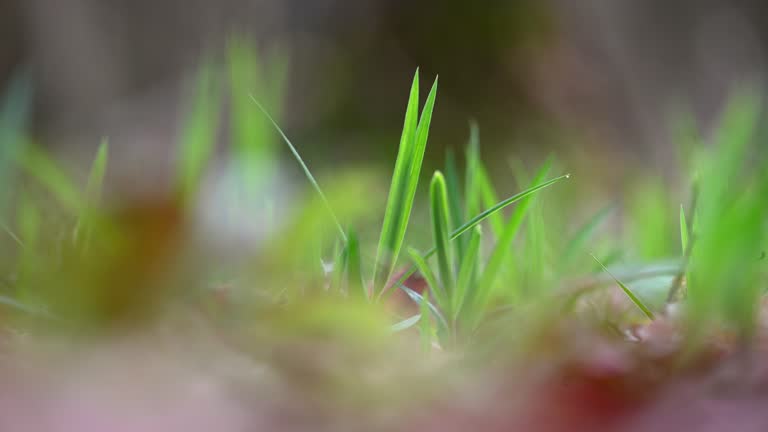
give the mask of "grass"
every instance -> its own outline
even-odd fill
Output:
[[[622,217],[617,210],[618,203],[606,202],[578,222],[558,198],[566,179],[554,157],[547,160],[530,176],[524,162],[516,162],[504,177],[516,179],[522,190],[501,200],[481,157],[479,125],[471,121],[462,170],[454,152],[447,153],[444,168],[433,172],[425,200],[418,193],[433,115],[439,115],[436,78],[420,109],[420,78],[417,70],[407,98],[405,116],[387,198],[378,204],[373,196],[326,194],[334,180],[317,178],[279,124],[286,61],[279,54],[262,62],[244,41],[232,40],[222,69],[208,59],[197,73],[176,149],[173,204],[189,213],[218,158],[230,161],[238,170],[241,193],[232,205],[255,198],[255,212],[274,212],[269,187],[280,152],[275,142],[281,138],[299,165],[320,205],[309,199],[302,213],[281,229],[271,216],[271,237],[265,248],[246,260],[254,271],[231,275],[265,291],[271,305],[321,295],[385,310],[391,333],[419,332],[425,352],[434,345],[457,349],[469,345],[500,312],[510,317],[534,305],[546,304],[575,278],[586,278],[594,291],[612,280],[647,320],[655,320],[663,311],[648,299],[652,292],[661,292],[667,301],[683,299],[694,335],[717,326],[733,327],[742,335],[754,334],[758,308],[767,286],[762,254],[768,239],[768,175],[764,154],[754,143],[761,113],[758,102],[747,92],[735,93],[710,143],[685,141],[685,184],[696,184],[689,205],[674,212],[674,193],[662,177],[650,174],[630,190]],[[58,275],[40,277],[43,268],[78,276],[78,284],[104,280],[90,274],[99,263],[127,261],[120,271],[146,275],[142,283],[164,283],[150,264],[131,254],[127,238],[158,233],[137,231],[112,214],[103,197],[110,153],[106,138],[97,149],[83,187],[49,155],[31,142],[25,134],[26,84],[16,82],[7,93],[0,117],[3,126],[0,173],[9,186],[17,176],[31,181],[31,187],[3,191],[0,233],[13,241],[13,253],[21,278],[5,303],[22,313],[37,308],[56,310],[61,297],[33,293]],[[383,208],[377,243],[369,223],[356,226],[353,208]],[[421,251],[408,239],[412,231],[430,232],[432,245]],[[396,294],[404,294],[418,309],[386,309]],[[429,208],[428,224],[411,225],[415,207]],[[57,207],[59,224],[47,225],[45,205]],[[680,262],[660,274],[646,271],[672,258]],[[66,301],[87,303],[90,308],[104,307],[92,299],[76,296]],[[222,122],[223,102],[229,101],[229,124]],[[625,233],[610,232],[618,216]],[[163,244],[154,240],[138,248],[159,248]],[[228,151],[222,151],[221,136],[229,136]],[[423,279],[427,289],[415,287],[416,276]],[[598,244],[606,245],[603,253],[592,255]],[[71,234],[60,240],[59,226]],[[82,259],[68,261],[74,249]]]

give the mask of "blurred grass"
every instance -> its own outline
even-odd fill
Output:
[[[754,147],[761,114],[760,102],[749,92],[734,93],[709,146],[695,139],[681,143],[683,188],[674,188],[650,170],[628,190],[623,205],[605,201],[579,218],[567,205],[562,162],[549,157],[530,175],[528,163],[516,160],[508,173],[522,191],[501,200],[482,160],[478,125],[471,121],[463,168],[453,153],[447,154],[444,168],[433,172],[425,200],[418,193],[433,114],[438,115],[436,78],[420,112],[420,78],[417,70],[409,93],[401,138],[386,200],[371,192],[381,182],[369,175],[329,176],[319,181],[279,124],[287,60],[280,52],[262,57],[246,42],[233,38],[221,66],[207,59],[200,68],[177,144],[173,191],[169,196],[137,203],[104,196],[110,164],[108,140],[104,139],[86,170],[88,179],[83,186],[24,132],[29,83],[19,81],[6,93],[0,117],[0,173],[5,185],[0,196],[0,220],[13,262],[14,282],[3,292],[4,304],[26,319],[41,309],[62,322],[57,329],[88,333],[141,325],[163,316],[172,303],[217,302],[209,294],[206,244],[195,244],[194,204],[199,204],[206,180],[219,174],[219,161],[237,172],[230,201],[216,211],[225,225],[234,208],[244,209],[269,232],[240,265],[225,272],[235,287],[216,319],[243,320],[246,327],[260,323],[265,310],[275,319],[259,330],[316,335],[328,331],[353,344],[419,331],[425,352],[434,345],[455,349],[479,343],[474,339],[492,320],[514,320],[521,311],[542,306],[558,309],[563,293],[573,303],[615,283],[635,309],[617,319],[616,328],[635,324],[638,309],[647,321],[658,317],[677,290],[685,306],[693,341],[719,325],[733,329],[746,339],[753,335],[767,279],[760,257],[768,239],[768,173],[764,154]],[[295,205],[276,214],[273,205],[281,179],[278,137],[287,145],[310,184]],[[420,252],[412,241],[413,231],[431,233],[431,246]],[[428,223],[415,224],[411,214],[419,207],[430,209]],[[380,229],[362,221],[373,213]],[[692,197],[677,196],[693,184]],[[13,178],[23,178],[23,189]]]

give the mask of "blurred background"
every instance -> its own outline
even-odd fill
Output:
[[[418,65],[426,82],[440,74],[440,93],[428,158],[442,158],[444,147],[462,148],[468,134],[468,120],[475,119],[480,123],[484,153],[490,161],[503,161],[508,154],[540,154],[553,150],[572,159],[603,157],[620,163],[606,164],[617,170],[650,164],[672,169],[669,123],[670,112],[689,108],[704,125],[713,118],[734,82],[759,82],[764,74],[768,29],[764,24],[768,3],[760,0],[579,0],[488,0],[474,3],[461,0],[216,0],[1,0],[0,5],[0,85],[3,89],[14,74],[29,74],[35,87],[31,128],[40,141],[64,154],[92,153],[101,136],[110,136],[115,159],[131,166],[163,170],[183,111],[185,85],[205,56],[222,52],[232,33],[249,38],[263,51],[280,50],[290,58],[281,123],[316,167],[340,161],[381,161],[385,168],[394,160],[409,82]]]

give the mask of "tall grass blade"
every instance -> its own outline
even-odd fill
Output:
[[[435,102],[438,80],[436,79],[428,96],[419,121],[416,121],[419,89],[418,72],[414,79],[408,104],[400,146],[393,176],[376,257],[374,282],[375,292],[385,285],[392,273],[404,240],[420,174]]]
[[[300,166],[306,177],[320,198],[329,216],[332,220],[338,232],[341,239],[346,243],[347,239],[346,234],[339,221],[329,202],[314,176],[311,172],[296,148],[278,124],[265,108],[257,101],[253,95],[250,95],[251,100],[257,106],[270,122],[281,137],[284,143],[288,146],[290,151]]]

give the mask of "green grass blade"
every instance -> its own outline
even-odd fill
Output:
[[[410,247],[407,252],[413,263],[414,269],[418,271],[425,280],[429,288],[434,294],[433,294],[439,306],[443,304],[446,296],[434,273],[427,263],[424,257],[416,250]]]
[[[405,286],[401,286],[400,289],[404,291],[408,295],[410,299],[422,308],[426,308],[432,316],[434,316],[442,328],[448,328],[447,322],[443,315],[435,304],[429,300],[430,292],[427,291],[422,295],[411,289]]]
[[[177,152],[177,187],[184,201],[192,199],[198,191],[206,169],[212,157],[219,127],[220,117],[219,113],[221,100],[220,90],[216,84],[216,76],[211,65],[203,65],[200,70],[196,79],[195,90],[190,110],[183,124]]]
[[[682,205],[680,205],[680,226],[681,250],[683,254],[687,253],[689,240],[688,233],[688,226],[684,209]]]
[[[451,305],[455,302],[455,281],[453,255],[450,242],[448,222],[449,216],[447,204],[447,193],[445,181],[443,175],[438,171],[436,171],[430,185],[430,197],[432,224],[433,237],[435,244],[440,280],[446,295],[446,314],[450,316],[452,315]]]
[[[354,297],[368,298],[368,293],[365,287],[362,271],[362,265],[360,249],[358,237],[355,232],[350,230],[348,233],[346,246],[347,250],[347,284],[350,295]]]
[[[375,264],[374,286],[378,289],[384,286],[391,275],[395,265],[404,240],[420,174],[435,102],[438,82],[437,78],[428,96],[417,126],[415,117],[418,104],[418,71],[411,90],[403,132],[385,213],[384,221],[378,246]]]
[[[473,230],[464,259],[461,263],[457,283],[457,287],[453,308],[454,313],[453,318],[456,319],[460,316],[464,303],[465,299],[474,287],[473,280],[477,266],[479,256],[479,252],[482,236],[482,227],[478,225]]]
[[[646,317],[652,320],[654,319],[654,314],[650,310],[636,294],[610,272],[606,266],[593,255],[591,254],[592,257],[602,268],[619,286],[624,292],[630,300],[634,303],[637,308],[641,310]]]
[[[528,189],[503,200],[499,202],[495,205],[479,214],[474,217],[460,227],[453,231],[450,238],[454,239],[463,234],[484,220],[502,210],[508,206],[526,198],[538,192],[563,180],[570,178],[570,174],[565,174],[542,183]]]
[[[257,106],[270,122],[281,137],[284,143],[288,146],[290,151],[300,166],[306,177],[318,195],[322,202],[324,207],[335,225],[341,239],[346,242],[347,240],[346,234],[339,221],[329,202],[314,176],[311,172],[296,148],[278,124],[265,108],[257,101],[253,95],[250,95],[251,100]]]

